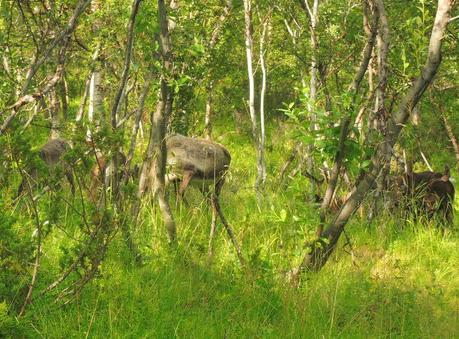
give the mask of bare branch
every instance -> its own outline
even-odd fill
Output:
[[[67,25],[57,36],[47,48],[42,54],[41,52],[41,57],[37,58],[32,64],[29,69],[26,79],[24,83],[21,91],[20,96],[24,96],[27,92],[30,85],[32,79],[35,75],[41,65],[46,61],[53,50],[57,46],[66,38],[70,36],[76,28],[79,18],[91,2],[91,0],[80,0],[75,8],[74,12]]]
[[[0,111],[0,115],[10,110],[13,110],[12,114],[4,121],[0,129],[0,135],[3,134],[6,129],[14,118],[19,112],[20,107],[37,99],[42,97],[53,88],[60,79],[62,77],[63,65],[59,65],[54,76],[47,84],[42,91],[38,91],[31,95],[26,95],[33,78],[40,67],[49,57],[49,56],[56,46],[63,43],[73,32],[76,28],[79,18],[86,8],[90,4],[91,0],[80,0],[75,9],[72,16],[69,21],[68,25],[63,29],[43,53],[40,58],[36,58],[30,66],[27,76],[19,96],[20,98],[16,103]]]
[[[64,70],[65,59],[65,55],[67,47],[69,41],[67,40],[62,48],[60,52],[58,63],[54,76],[46,83],[42,90],[29,95],[25,95],[16,101],[16,103],[8,107],[3,111],[14,110],[4,121],[0,128],[0,135],[2,135],[8,127],[12,121],[19,112],[20,108],[25,105],[33,102],[44,97],[46,94],[52,90],[62,77]]]

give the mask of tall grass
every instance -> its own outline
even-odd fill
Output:
[[[135,239],[146,259],[141,267],[134,265],[121,237],[115,239],[101,268],[100,276],[84,289],[75,302],[62,306],[42,298],[32,304],[21,324],[27,328],[25,336],[55,338],[335,338],[459,338],[459,238],[454,230],[446,233],[434,227],[409,225],[383,214],[370,225],[356,216],[347,228],[352,247],[343,238],[334,255],[324,269],[316,274],[305,274],[299,289],[290,288],[286,278],[286,272],[300,260],[305,240],[312,237],[317,224],[317,208],[306,201],[307,180],[299,176],[280,188],[276,174],[286,150],[275,146],[268,156],[269,177],[262,205],[258,206],[252,187],[256,173],[253,148],[248,140],[234,134],[228,134],[223,141],[233,156],[230,173],[222,193],[222,208],[242,245],[243,251],[249,262],[250,270],[245,270],[239,265],[235,251],[221,225],[217,234],[215,259],[210,266],[207,256],[208,234],[211,220],[210,209],[198,190],[191,189],[186,195],[187,202],[178,206],[172,201],[178,226],[178,245],[172,248],[167,245],[165,232],[156,206],[146,199],[142,208],[141,223],[135,231]],[[59,245],[67,238],[55,229],[45,248],[43,272],[57,270],[60,253]]]

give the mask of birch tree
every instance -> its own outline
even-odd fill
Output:
[[[261,177],[260,181],[264,184],[266,180],[267,174],[266,170],[265,151],[266,134],[265,127],[265,100],[267,81],[267,70],[265,58],[266,50],[266,43],[269,27],[269,22],[271,13],[269,12],[266,17],[262,20],[260,15],[261,24],[262,30],[259,41],[259,56],[260,64],[262,75],[262,80],[260,92],[260,131],[259,160],[261,163]]]
[[[99,60],[102,49],[102,41],[98,40],[92,59],[94,63],[94,68],[89,79],[89,96],[88,117],[89,127],[87,133],[88,139],[92,140],[91,129],[98,129],[99,125],[104,123],[104,112],[103,101],[104,101],[102,89],[102,77],[101,64]],[[91,11],[96,12],[100,11],[103,4],[100,0],[93,0],[91,6]],[[101,23],[100,20],[95,20],[92,28],[96,38],[99,32]]]
[[[4,133],[18,114],[23,106],[27,104],[32,103],[46,95],[58,83],[62,76],[63,69],[62,65],[57,67],[55,75],[40,88],[30,93],[29,92],[32,82],[41,66],[48,61],[51,54],[57,46],[64,45],[65,40],[69,38],[75,30],[78,24],[79,19],[91,2],[91,0],[80,0],[75,6],[73,13],[65,27],[61,31],[57,33],[54,39],[45,47],[43,49],[39,55],[35,54],[31,63],[28,68],[27,74],[20,91],[17,96],[17,99],[15,103],[6,107],[0,111],[0,117],[8,111],[11,111],[10,115],[3,120],[0,129],[0,136]]]
[[[212,127],[213,105],[213,96],[214,92],[215,80],[210,69],[208,76],[210,78],[207,80],[206,89],[207,99],[206,97],[205,116],[205,136],[208,140],[212,138]],[[209,53],[212,57],[212,53],[215,48],[224,25],[228,18],[232,10],[233,6],[233,0],[226,0],[225,7],[224,5],[223,13],[219,16],[217,24],[212,32],[210,40],[208,44]],[[206,68],[211,69],[210,65]]]
[[[317,58],[318,52],[318,40],[317,31],[319,3],[319,0],[313,0],[312,7],[309,3],[309,0],[302,0],[301,4],[309,19],[310,44],[311,52],[310,78],[309,87],[309,99],[308,104],[309,118],[311,122],[311,132],[314,132],[316,128],[316,116],[315,112],[318,86],[318,62]],[[309,173],[313,173],[314,164],[313,161],[313,145],[308,145],[307,158],[306,165],[307,163],[307,169]],[[315,186],[316,184],[314,179],[310,179],[310,196],[313,197],[316,191]]]
[[[151,127],[149,142],[142,168],[140,176],[137,197],[139,201],[149,185],[153,195],[157,197],[162,215],[167,231],[169,242],[175,241],[176,235],[176,228],[175,223],[169,203],[165,183],[166,159],[167,154],[165,137],[166,133],[167,120],[172,110],[173,94],[171,88],[171,83],[173,71],[173,67],[170,37],[169,38],[168,17],[164,0],[158,0],[158,22],[160,30],[159,34],[157,38],[159,45],[159,53],[162,66],[160,78],[160,87],[158,95],[158,100],[155,111],[151,113],[150,121]],[[136,218],[139,211],[139,204],[134,209],[134,217]]]
[[[437,72],[441,62],[441,46],[450,17],[450,13],[454,0],[438,0],[437,10],[430,39],[426,64],[417,78],[400,102],[397,111],[386,120],[387,128],[384,142],[378,144],[372,157],[370,167],[355,184],[353,191],[332,221],[325,230],[321,231],[316,240],[311,243],[299,266],[292,271],[292,278],[294,283],[298,283],[300,273],[305,270],[317,271],[323,267],[335,248],[340,237],[344,230],[347,223],[366,195],[374,186],[382,171],[391,158],[393,148],[396,143],[402,129],[411,113],[418,103]]]
[[[249,86],[249,96],[248,105],[252,127],[252,137],[257,153],[257,176],[255,184],[255,189],[259,194],[262,184],[264,183],[263,174],[265,172],[263,160],[263,150],[261,145],[260,134],[258,130],[257,114],[255,108],[255,83],[253,65],[253,57],[254,53],[253,48],[253,37],[252,8],[252,4],[251,0],[244,0],[245,33],[245,43],[247,67]]]

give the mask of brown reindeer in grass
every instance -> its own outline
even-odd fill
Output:
[[[94,203],[98,201],[100,197],[100,192],[104,187],[108,187],[111,179],[113,175],[113,161],[106,156],[97,148],[93,148],[92,153],[95,159],[95,163],[91,169],[91,181],[89,189],[89,197]],[[126,156],[122,152],[118,152],[118,162],[119,167],[118,172],[118,180],[121,180],[123,167],[126,162]],[[130,172],[128,174],[130,179],[134,174]]]
[[[448,166],[443,173],[429,171],[417,173],[413,172],[409,172],[397,178],[396,181],[398,196],[403,198],[407,211],[417,214],[425,214],[429,220],[437,214],[441,219],[442,223],[451,225],[453,222],[453,205],[455,194],[455,190],[453,185],[450,180],[450,172]]]
[[[202,193],[206,198],[210,198],[212,209],[212,218],[209,245],[209,256],[213,255],[213,240],[216,230],[216,223],[217,215],[219,216],[232,242],[236,249],[239,259],[242,260],[241,252],[233,232],[222,212],[219,198],[231,160],[230,154],[226,148],[218,143],[203,139],[187,137],[180,135],[173,135],[168,137],[166,141],[168,174],[166,176],[166,184],[172,183],[178,185],[178,199],[183,198],[186,189],[191,184],[199,188]]]
[[[72,171],[70,166],[64,162],[63,157],[66,152],[70,149],[70,144],[66,140],[59,138],[50,140],[41,148],[39,152],[39,156],[46,166],[50,171],[50,175],[55,175],[53,174],[61,170],[67,178],[71,186],[71,190],[73,195],[75,192],[75,188]],[[39,178],[39,172],[37,168],[31,167],[28,172],[32,181],[37,181]],[[19,197],[22,193],[27,184],[24,177],[18,188],[17,196]]]

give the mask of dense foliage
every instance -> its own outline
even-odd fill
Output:
[[[411,170],[443,173],[446,165],[451,169],[448,179],[455,187],[459,168],[458,25],[456,1],[350,0],[232,0],[218,1],[29,0],[0,2],[0,38],[2,63],[0,75],[0,337],[274,337],[459,337],[458,217],[450,225],[433,213],[409,214],[411,203],[424,211],[423,195],[401,201],[397,178]],[[161,186],[162,133],[207,137],[227,147],[232,159],[220,199],[221,208],[241,247],[243,258],[239,257],[224,227],[218,224],[213,257],[208,256],[209,228],[213,219],[212,194],[204,197],[198,188],[189,187],[183,201],[176,196],[177,188]],[[403,106],[403,102],[428,66],[437,10],[446,3],[452,7],[441,43],[441,64],[420,94],[420,102]],[[340,226],[337,238],[328,237],[352,196],[381,163],[381,171]],[[407,116],[393,146],[381,157],[392,124],[406,107]],[[52,162],[43,147],[51,139],[69,142],[58,161]],[[314,252],[330,246],[331,251],[314,259]],[[253,74],[247,72],[249,53],[253,59]],[[457,197],[451,201],[453,211],[459,208]],[[170,225],[176,225],[177,240],[171,234]],[[174,223],[167,222],[167,204]],[[302,265],[309,254],[314,263]],[[254,93],[248,93],[253,75]]]

